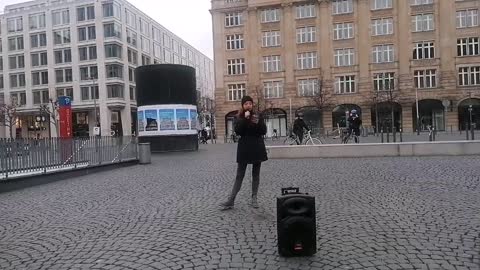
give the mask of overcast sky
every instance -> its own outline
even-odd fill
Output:
[[[210,0],[127,0],[132,4],[171,31],[209,57],[213,59],[213,48],[212,33],[211,16],[209,12],[211,5]],[[0,0],[0,11],[3,12],[4,7],[7,5],[25,2],[25,0]]]

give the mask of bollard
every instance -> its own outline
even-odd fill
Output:
[[[390,141],[390,131],[387,126],[387,134],[386,132],[387,143],[391,142]]]
[[[469,138],[470,131],[467,127],[466,125],[466,131],[465,129],[466,133],[465,131],[466,135],[466,139],[468,142]]]
[[[393,136],[393,141],[395,144],[396,140],[396,127],[393,127],[392,138]]]
[[[151,162],[151,154],[150,143],[148,142],[146,143],[140,143],[138,144],[139,152],[139,164],[150,164]]]
[[[433,128],[432,137],[433,135],[433,141],[436,141],[436,130],[437,129]]]
[[[403,142],[403,133],[402,129],[399,130],[400,142]]]
[[[381,143],[384,143],[384,132],[382,128],[380,134],[381,132]]]

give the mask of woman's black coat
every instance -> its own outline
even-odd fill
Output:
[[[267,129],[263,117],[259,114],[259,120],[257,124],[253,123],[250,119],[246,119],[243,115],[237,117],[235,124],[235,131],[237,135],[241,136],[241,137],[238,143],[237,154],[237,163],[243,163],[252,164],[262,162],[268,159],[263,137],[266,133]]]

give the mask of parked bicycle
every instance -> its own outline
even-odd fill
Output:
[[[307,131],[307,133],[305,135],[304,139],[301,144],[302,145],[318,145],[323,144],[322,140],[316,137],[312,137],[311,132],[312,131]],[[294,133],[291,133],[291,135],[287,137],[284,141],[284,144],[291,145],[297,145],[299,141],[299,140],[298,136]]]
[[[360,141],[360,139],[358,135],[357,136],[353,130],[351,130],[347,135],[342,138],[342,144],[348,144],[352,138],[355,143],[359,143]]]

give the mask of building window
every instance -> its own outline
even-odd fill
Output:
[[[78,40],[81,41],[92,40],[96,39],[96,31],[95,26],[85,26],[87,27],[82,27],[78,28]]]
[[[317,52],[304,52],[306,53],[301,53],[297,54],[297,69],[303,70],[304,69],[310,69],[317,68]]]
[[[245,59],[241,58],[239,59],[231,59],[227,60],[227,74],[230,75],[234,75],[245,74]]]
[[[243,34],[236,34],[232,35],[227,35],[226,41],[227,40],[226,46],[227,50],[233,50],[244,49],[244,41]]]
[[[107,85],[107,92],[108,98],[124,98],[124,85],[122,84],[113,84],[111,85]]]
[[[9,69],[11,70],[16,69],[20,69],[25,67],[25,62],[24,55],[15,55],[13,56],[9,56]]]
[[[335,77],[335,93],[338,94],[346,94],[355,93],[356,91],[355,76],[353,75],[349,75],[345,76],[339,76]]]
[[[478,9],[472,9],[468,10],[461,10],[456,12],[456,24],[457,28],[460,28],[475,27],[479,25],[479,22]]]
[[[337,66],[351,66],[355,64],[355,56],[354,49],[352,48],[349,48],[345,49],[336,49],[334,54],[335,64]]]
[[[98,70],[97,66],[81,66],[80,69],[80,80],[85,81],[85,80],[89,80],[98,79]]]
[[[429,69],[425,70],[418,70],[414,71],[414,83],[415,87],[420,89],[425,88],[435,88],[437,84],[436,79],[436,70],[434,69]]]
[[[297,28],[296,35],[297,33],[297,44],[307,43],[316,42],[316,27],[314,26],[306,26],[308,27]]]
[[[127,29],[127,43],[132,46],[135,47],[137,46],[137,34],[136,32],[129,29]]]
[[[71,63],[72,61],[71,50],[70,48],[66,48],[68,49],[56,50],[54,52],[55,64],[67,63]]]
[[[374,82],[373,80],[374,87],[374,91],[387,91],[394,90],[395,88],[395,73],[391,72],[387,72],[385,73],[375,73],[373,77],[374,77]]]
[[[228,27],[239,26],[243,25],[243,14],[240,12],[234,12],[232,13],[226,13],[225,16],[225,26]]]
[[[264,56],[263,59],[263,72],[277,72],[281,71],[282,68],[281,63],[281,56],[279,55],[274,55],[270,56]]]
[[[128,62],[133,65],[138,65],[138,53],[136,51],[128,49],[127,51],[128,57]]]
[[[141,18],[139,18],[139,20],[140,32],[144,35],[148,37],[149,35],[149,26],[147,21]]]
[[[296,6],[296,18],[299,19],[308,18],[312,18],[316,17],[316,8],[314,4],[310,4],[306,5],[302,5]]]
[[[65,29],[61,30],[57,30],[53,32],[54,40],[54,44],[56,45],[63,44],[67,44],[71,42],[70,35],[70,30],[68,29]]]
[[[32,53],[31,56],[32,67],[35,67],[44,66],[48,64],[47,61],[47,52],[39,52],[37,53]]]
[[[299,96],[305,97],[310,96],[315,96],[318,92],[319,89],[318,84],[318,79],[314,78],[312,79],[304,79],[298,80],[298,91]]]
[[[38,34],[34,34],[30,35],[31,47],[31,48],[35,48],[44,47],[47,45],[47,38],[46,33],[36,33]]]
[[[115,37],[121,39],[121,27],[119,24],[115,23],[108,23],[104,24],[104,37],[106,38],[111,37]]]
[[[273,47],[280,46],[281,44],[280,35],[280,31],[264,31],[266,32],[262,32],[262,46],[265,47]]]
[[[283,81],[266,81],[263,86],[264,88],[264,96],[266,99],[275,98],[282,98],[283,96]]]
[[[135,86],[129,86],[130,98],[130,100],[134,101],[135,99],[136,101],[136,90]]]
[[[73,88],[69,87],[64,87],[66,88],[57,88],[56,91],[56,95],[57,99],[62,96],[68,96],[73,101],[74,96],[73,95]]]
[[[136,29],[136,15],[132,12],[128,10],[126,10],[126,21],[127,25],[133,28],[134,29]]]
[[[135,70],[133,68],[129,68],[128,71],[129,82],[134,83],[136,82],[135,77]]]
[[[149,39],[145,38],[146,37],[141,37],[141,47],[143,52],[149,53],[150,51],[150,43]]]
[[[69,24],[70,22],[70,17],[68,8],[63,10],[58,10],[52,11],[52,20],[53,26],[64,25]]]
[[[332,5],[332,13],[333,15],[344,14],[353,13],[353,1],[351,0],[333,0]]]
[[[394,46],[392,45],[378,45],[373,47],[372,52],[372,59],[373,63],[384,63],[393,62],[394,60]]]
[[[412,31],[415,32],[433,31],[435,27],[434,26],[434,15],[432,14],[420,14],[412,16]]]
[[[16,74],[10,74],[10,87],[14,88],[21,87],[25,87],[26,83],[25,82],[25,73],[18,73]]]
[[[21,32],[23,31],[23,18],[21,17],[14,17],[16,18],[11,18],[7,19],[7,29],[8,33]]]
[[[108,58],[122,58],[122,46],[117,44],[106,44],[105,47],[105,57]]]
[[[4,89],[4,84],[3,75],[0,75],[0,89]]]
[[[280,9],[276,8],[274,9],[270,9],[262,10],[261,13],[261,22],[263,23],[278,22],[280,21],[281,11]]]
[[[73,79],[72,74],[72,69],[70,68],[66,68],[68,69],[56,69],[55,72],[56,83],[59,83],[72,82]]]
[[[381,19],[376,19],[372,20],[372,36],[390,35],[393,34],[393,18],[383,18]]]
[[[24,41],[23,36],[18,36],[14,37],[8,38],[8,45],[9,51],[23,50],[24,48]]]
[[[334,24],[334,40],[338,40],[349,39],[353,38],[354,31],[353,30],[353,23],[336,23],[338,24]]]
[[[18,106],[25,106],[26,104],[26,92],[22,91],[23,92],[15,92],[10,94],[10,96],[12,104],[16,104]]]
[[[29,16],[29,25],[31,30],[41,29],[45,28],[46,24],[45,17],[45,13],[41,13],[37,14],[34,14]]]
[[[32,72],[32,85],[35,86],[40,85],[44,85],[48,84],[48,71],[34,71],[36,72]]]
[[[90,46],[86,47],[79,47],[79,57],[80,61],[94,60],[97,59],[97,47],[95,46]]]
[[[44,89],[46,90],[37,90],[32,92],[33,94],[33,104],[44,104],[49,103],[49,93],[48,89]]]
[[[420,5],[433,4],[433,0],[410,0],[412,2],[410,3],[413,7],[414,6]]]
[[[123,78],[123,66],[118,64],[110,64],[105,66],[106,68],[106,78]]]
[[[427,59],[431,59],[435,58],[435,49],[434,42],[418,42],[420,43],[415,43],[413,53],[413,59],[416,60]]]
[[[246,94],[246,84],[242,83],[238,83],[240,84],[229,84],[228,87],[228,100],[231,101],[238,101],[242,99]]]
[[[84,21],[91,20],[95,19],[95,15],[94,6],[85,6],[83,7],[78,7],[77,10],[77,21]]]
[[[472,67],[463,67],[459,68],[459,76],[458,74],[459,81],[458,81],[460,86],[476,86],[480,85],[480,66],[474,66]]]
[[[120,19],[120,7],[118,4],[111,2],[109,3],[105,3],[101,6],[103,6],[103,17],[105,18],[110,17],[114,17],[118,19]]]
[[[387,9],[391,9],[393,6],[393,0],[371,0],[371,9],[374,10]],[[403,0],[404,1],[406,0]]]
[[[470,38],[463,38],[457,39],[457,56],[476,56],[480,55],[479,44],[479,38],[477,37],[472,37]]]
[[[142,65],[150,65],[151,61],[150,57],[147,56],[142,54],[142,60],[141,58],[142,62]]]
[[[81,100],[84,101],[94,99],[99,99],[99,90],[98,86],[82,86],[81,89]]]

